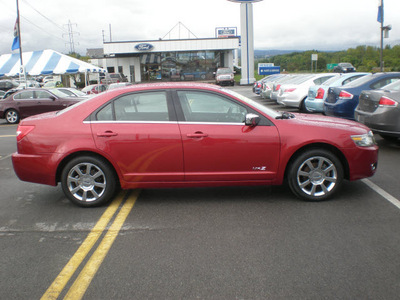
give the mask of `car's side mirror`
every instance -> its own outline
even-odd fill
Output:
[[[57,98],[53,96],[49,96],[50,100],[55,101],[56,99]]]
[[[251,113],[247,114],[246,115],[245,120],[245,124],[246,126],[250,126],[252,127],[257,126],[260,121],[260,117],[258,115]]]

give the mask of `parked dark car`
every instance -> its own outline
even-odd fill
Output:
[[[9,79],[4,79],[6,80],[0,80],[0,90],[7,91],[11,89],[14,89],[18,87],[19,85],[19,83],[17,81]]]
[[[82,98],[71,98],[62,93],[55,90],[51,92],[45,89],[39,88],[37,89],[27,89],[18,91],[5,99],[0,100],[0,118],[5,119],[8,123],[13,124],[18,123],[22,119],[34,115],[47,112],[61,110],[82,100]]]
[[[389,140],[394,140],[400,137],[400,80],[398,81],[386,86],[381,89],[369,91],[364,91],[361,93],[359,103],[355,111],[355,119],[371,128],[376,133]]]
[[[378,73],[367,75],[344,86],[340,87],[333,87],[329,88],[327,97],[324,103],[324,115],[333,116],[354,120],[354,112],[359,100],[359,96],[363,90],[372,90],[381,88],[400,79],[400,72],[391,72],[389,73]]]
[[[356,70],[356,68],[350,63],[339,63],[338,65],[334,67],[333,71],[338,73],[342,73],[355,72]]]

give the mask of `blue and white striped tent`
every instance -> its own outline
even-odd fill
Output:
[[[57,52],[56,51],[47,49],[47,50],[28,52],[23,53],[22,57],[27,76],[28,75],[73,74],[78,73],[102,73],[107,71],[103,69],[80,60]],[[15,53],[11,54],[5,54],[0,56],[0,76],[17,76],[21,73],[20,58],[19,53]]]

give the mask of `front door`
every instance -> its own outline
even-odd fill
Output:
[[[182,135],[184,153],[185,181],[267,181],[275,178],[278,168],[280,144],[279,136],[276,127],[271,124],[252,127],[244,125],[245,116],[250,109],[232,99],[212,93],[197,91],[178,91],[178,97],[185,119],[179,123]]]

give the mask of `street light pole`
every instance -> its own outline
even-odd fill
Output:
[[[383,25],[384,21],[384,0],[380,0],[380,5],[378,15],[378,22],[379,20],[381,24],[380,29],[381,36],[380,55],[380,70],[382,73],[384,69],[383,62],[383,33],[384,29]]]

